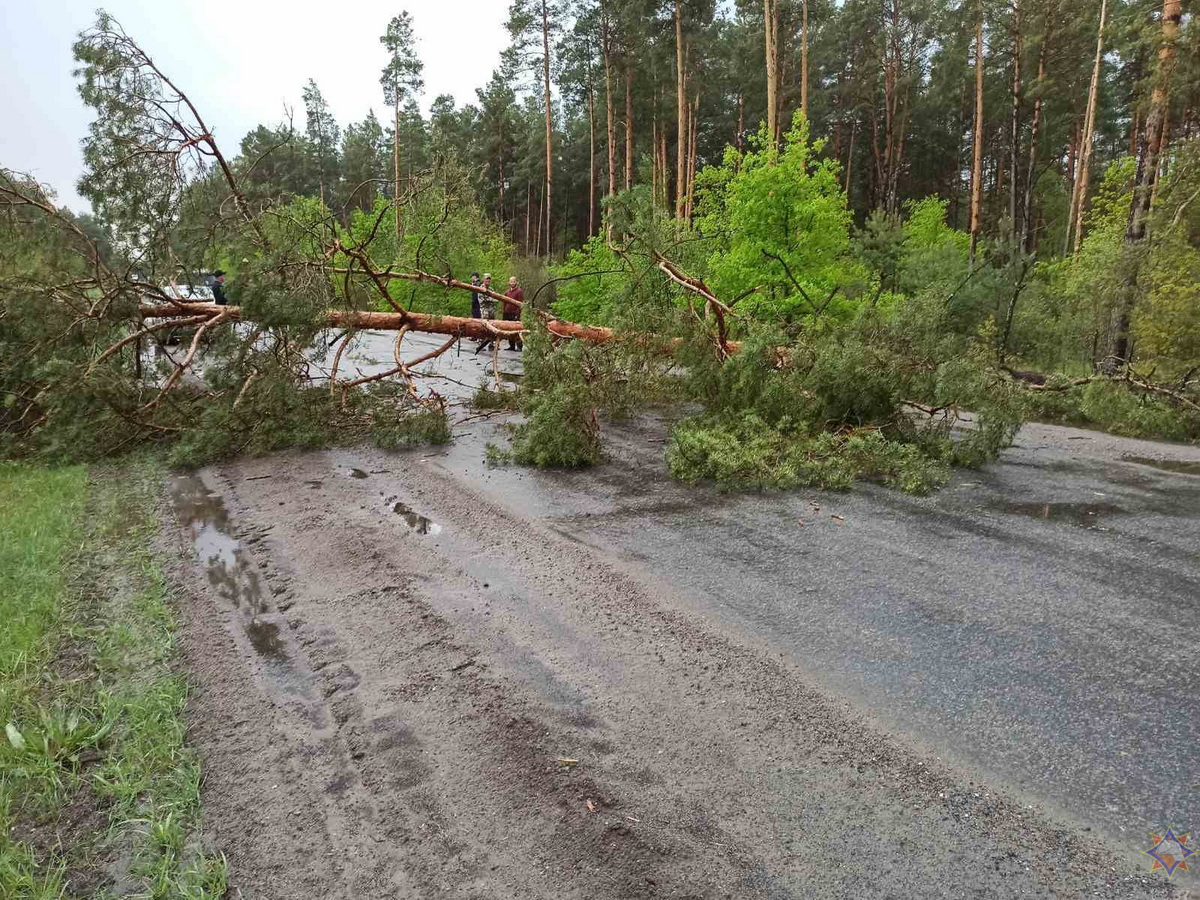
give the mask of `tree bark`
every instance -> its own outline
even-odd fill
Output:
[[[505,220],[506,207],[505,202],[505,187],[504,146],[504,123],[506,111],[502,110],[498,120],[498,145],[497,156],[498,160],[500,217],[501,221]]]
[[[1078,165],[1078,175],[1073,193],[1069,226],[1069,232],[1073,234],[1073,252],[1078,253],[1082,239],[1084,212],[1089,184],[1090,164],[1095,126],[1095,118],[1103,52],[1103,34],[1106,23],[1107,7],[1107,0],[1102,0],[1093,71],[1091,79],[1083,129]]]
[[[394,187],[393,192],[395,236],[396,244],[396,256],[399,257],[402,243],[402,215],[401,192],[400,132],[400,114],[399,91],[397,88],[394,98],[394,134],[393,141],[394,163]]]
[[[652,130],[651,153],[652,166],[651,171],[652,205],[656,207],[659,201],[659,173],[658,138],[657,93],[655,99],[655,107],[652,120]]]
[[[806,119],[809,118],[809,43],[809,5],[808,0],[802,0],[801,54],[801,109]]]
[[[601,18],[602,50],[605,75],[607,126],[608,197],[612,197],[616,191],[616,154],[614,112],[612,90],[611,37],[611,29],[605,13]]]
[[[1153,192],[1161,159],[1162,143],[1169,106],[1169,88],[1176,55],[1176,42],[1182,13],[1180,0],[1164,0],[1161,29],[1161,44],[1158,55],[1158,69],[1145,122],[1145,145],[1136,176],[1125,240],[1125,247],[1132,251],[1145,239]],[[1130,252],[1126,261],[1123,288],[1115,313],[1109,357],[1124,364],[1129,362],[1129,331],[1132,313],[1137,300],[1139,260],[1137,252]]]
[[[745,115],[745,98],[743,94],[739,93],[737,97],[737,108],[738,112],[737,127],[737,131],[735,135],[735,147],[741,153],[744,149]]]
[[[764,0],[765,57],[767,81],[767,123],[768,137],[773,147],[777,145],[779,136],[777,99],[778,81],[778,57],[776,41],[777,15],[774,0]]]
[[[531,214],[532,210],[531,205],[532,198],[531,187],[531,181],[527,181],[527,195],[525,225],[525,237],[524,242],[526,255],[529,255],[531,243]]]
[[[625,74],[625,123],[626,127],[625,144],[625,190],[632,189],[634,170],[634,141],[633,118],[633,84],[634,74],[632,62],[627,59]]]
[[[662,209],[671,210],[671,199],[668,195],[668,187],[671,181],[671,157],[667,155],[667,132],[665,125],[659,133],[659,167],[662,173]]]
[[[690,221],[693,216],[695,179],[697,167],[697,145],[699,93],[695,95],[692,113],[690,117],[690,125],[688,170],[688,185],[685,218]]]
[[[495,330],[508,334],[526,330],[521,321],[490,320],[453,316],[443,316],[413,312],[367,312],[330,310],[325,313],[326,323],[332,328],[362,330],[397,330],[406,326],[411,331],[466,337],[481,340],[495,339]],[[143,318],[170,318],[203,314],[215,316],[225,312],[228,319],[243,320],[241,307],[191,303],[185,311],[173,306],[148,306],[141,309]],[[550,318],[545,325],[552,334],[584,340],[593,343],[606,343],[615,337],[614,329],[578,324]]]
[[[682,18],[682,0],[675,0],[674,17],[676,40],[677,110],[676,205],[676,218],[682,218],[684,213],[685,195],[685,166],[687,126],[686,119],[687,113],[685,91],[684,56]]]
[[[1011,88],[1010,155],[1011,163],[1011,174],[1008,201],[1008,213],[1010,233],[1015,236],[1019,233],[1021,227],[1017,220],[1018,207],[1017,200],[1019,191],[1018,176],[1018,160],[1020,153],[1020,102],[1022,85],[1021,80],[1021,59],[1023,47],[1023,41],[1021,17],[1021,0],[1013,0],[1013,33],[1012,37],[1013,55],[1013,74]]]
[[[592,237],[595,233],[596,195],[596,138],[594,93],[593,86],[589,79],[588,90],[589,144],[589,202],[588,225],[588,238]]]
[[[975,111],[973,129],[973,154],[970,215],[970,265],[974,265],[980,233],[980,220],[982,189],[982,163],[984,108],[983,77],[984,79],[983,6],[981,1],[978,8],[975,47]]]
[[[546,207],[546,194],[547,184],[543,181],[541,201],[538,208],[537,227],[535,241],[535,245],[534,256],[541,256],[542,252],[542,246],[543,228],[547,218],[544,214]]]
[[[1074,205],[1076,198],[1078,157],[1082,138],[1080,121],[1076,118],[1072,120],[1072,131],[1067,153],[1067,166],[1066,177],[1071,190],[1068,212],[1068,219],[1066,223],[1062,253],[1064,257],[1069,256],[1071,252],[1073,235]]]
[[[1033,253],[1035,232],[1032,226],[1032,207],[1036,176],[1037,152],[1043,104],[1043,93],[1045,85],[1045,65],[1050,36],[1048,32],[1043,39],[1038,55],[1037,94],[1031,123],[1029,157],[1027,170],[1022,215],[1021,238],[1020,245],[1025,253]]]
[[[852,166],[855,141],[858,123],[856,118],[852,123],[847,158],[845,184],[845,192],[848,199],[850,195]]]
[[[552,252],[553,235],[551,218],[552,213],[553,151],[552,128],[552,106],[550,71],[549,26],[548,0],[541,0],[543,41],[543,63],[546,143],[545,212],[546,238],[546,255],[548,259]]]

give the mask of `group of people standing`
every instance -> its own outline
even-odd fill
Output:
[[[503,295],[506,299],[503,303],[501,319],[505,321],[519,321],[521,317],[521,307],[525,299],[523,289],[519,286],[518,279],[514,276],[509,279],[507,292]],[[495,321],[498,301],[486,293],[471,292],[471,314],[473,318]],[[472,272],[471,277],[471,284],[481,287],[485,291],[492,292],[492,277],[490,273],[483,274],[482,281],[479,272]],[[523,350],[523,343],[519,334],[513,334],[509,339],[509,350]],[[474,351],[477,355],[481,350],[491,347],[495,344],[495,338],[489,338],[479,343]]]

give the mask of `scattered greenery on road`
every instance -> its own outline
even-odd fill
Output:
[[[123,895],[190,898],[221,897],[225,890],[225,860],[202,852],[198,841],[200,772],[196,757],[185,745],[185,681],[172,668],[174,626],[163,575],[152,549],[156,526],[153,508],[162,469],[149,460],[128,460],[119,468],[0,466],[0,621],[0,720],[6,728],[0,743],[0,896],[28,898]]]

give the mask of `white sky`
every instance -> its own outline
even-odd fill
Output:
[[[74,188],[82,172],[81,142],[90,118],[75,89],[71,46],[79,32],[94,22],[96,6],[102,5],[196,103],[227,154],[235,153],[241,137],[256,125],[282,122],[287,106],[294,108],[296,127],[303,127],[302,87],[309,78],[315,79],[341,125],[363,118],[371,107],[380,115],[384,106],[378,77],[387,59],[378,39],[390,18],[405,8],[411,13],[425,70],[424,109],[440,93],[452,94],[459,105],[476,101],[475,88],[486,85],[505,45],[508,0],[289,0],[0,0],[0,166],[31,173],[56,189],[60,202],[78,211],[87,207]]]

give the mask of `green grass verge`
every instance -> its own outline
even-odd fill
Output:
[[[165,581],[154,551],[156,494],[163,472],[155,461],[144,459],[88,470],[0,466],[0,620],[16,626],[0,630],[0,777],[0,897],[41,898],[120,895],[159,898],[213,898],[225,894],[226,870],[224,859],[203,853],[198,836],[200,772],[196,756],[185,746],[185,682],[171,668],[175,631]]]

